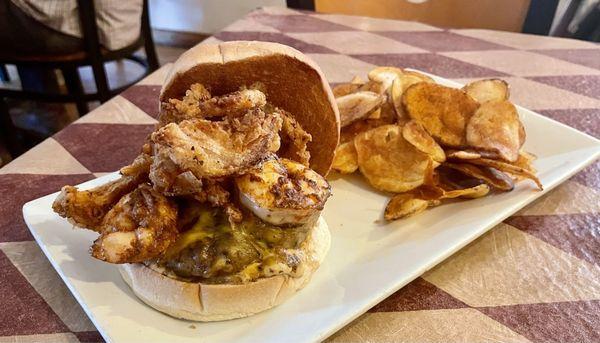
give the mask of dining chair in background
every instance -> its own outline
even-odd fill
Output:
[[[98,31],[94,0],[77,0],[78,12],[82,34],[82,44],[79,50],[75,51],[55,52],[61,48],[55,46],[52,53],[40,52],[28,54],[16,54],[6,49],[0,49],[0,78],[6,85],[11,78],[5,65],[13,65],[24,70],[30,67],[40,70],[60,71],[65,81],[66,91],[58,91],[52,87],[17,88],[11,87],[0,87],[0,135],[10,150],[16,150],[17,154],[31,145],[26,142],[24,147],[22,137],[25,133],[14,125],[10,117],[7,99],[16,99],[55,103],[75,103],[80,116],[85,114],[89,111],[88,102],[95,101],[103,103],[152,72],[159,66],[151,31],[148,7],[148,0],[143,0],[143,8],[140,20],[141,29],[139,37],[133,42],[117,50],[109,50],[101,46]],[[143,67],[143,72],[133,80],[114,88],[110,88],[105,67],[105,63],[120,60],[129,60]],[[85,92],[78,69],[86,66],[91,67],[96,88],[96,92]],[[134,54],[143,48],[145,57]]]

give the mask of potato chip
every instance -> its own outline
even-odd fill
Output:
[[[463,189],[459,189],[445,192],[442,198],[448,199],[461,197],[462,198],[466,198],[473,199],[483,197],[489,193],[490,189],[487,184],[481,184],[476,186],[468,188]]]
[[[402,70],[403,75],[419,78],[421,81],[426,82],[435,83],[435,81],[430,77],[422,73],[410,70],[409,70],[403,69],[405,70]]]
[[[406,113],[403,107],[402,102],[402,95],[408,87],[420,82],[424,82],[423,79],[417,76],[408,74],[402,74],[397,78],[393,81],[391,89],[391,98],[396,112],[398,116],[400,121],[405,121],[410,119]]]
[[[519,154],[519,159],[518,157],[517,161],[510,163],[516,166],[522,168],[532,173],[534,175],[537,171],[533,165],[532,166],[533,161],[537,158],[536,156],[530,153],[523,151],[522,150]],[[525,177],[516,175],[514,178],[517,181],[521,181],[528,178]]]
[[[526,138],[526,134],[515,107],[509,100],[509,87],[505,81],[497,79],[482,80],[470,83],[461,90],[438,85],[431,77],[421,73],[392,67],[378,67],[370,71],[366,82],[356,76],[349,84],[340,85],[334,89],[340,110],[342,126],[340,140],[332,168],[342,173],[352,173],[358,168],[372,186],[381,191],[397,193],[387,204],[384,215],[387,221],[414,215],[439,204],[445,199],[461,198],[472,199],[486,196],[493,189],[504,191],[512,190],[516,181],[526,177],[535,181],[541,190],[542,186],[531,163],[536,157],[521,150]]]
[[[534,154],[529,153],[525,151],[521,151],[520,150],[518,159],[514,162],[512,164],[518,167],[520,167],[529,171],[533,173],[537,172],[536,171],[532,164],[537,158]]]
[[[368,78],[372,81],[378,82],[382,84],[385,89],[387,89],[391,86],[393,81],[401,75],[403,74],[403,70],[398,68],[392,67],[378,67],[368,72]]]
[[[522,122],[519,121],[519,145],[522,147],[524,145],[526,138],[526,132],[524,127],[522,123]]]
[[[448,150],[446,152],[448,159],[454,159],[467,160],[481,158],[481,154],[475,151],[455,150]]]
[[[355,92],[360,88],[361,84],[348,83],[344,83],[336,86],[332,88],[332,91],[335,98],[341,97]]]
[[[439,205],[440,202],[435,200],[426,200],[420,199],[409,193],[399,194],[392,197],[385,208],[384,218],[389,221],[404,218],[423,212],[429,207]]]
[[[447,176],[442,179],[439,174],[435,172],[431,166],[427,171],[427,175],[425,179],[424,184],[409,192],[422,200],[438,200],[455,198],[459,197],[466,198],[475,198],[482,197],[489,193],[490,188],[487,184],[476,182],[469,182],[470,185],[465,186],[451,181]],[[464,177],[459,183],[464,183]]]
[[[437,174],[435,170],[440,164],[431,159],[429,163],[425,172],[424,185],[437,186],[439,180],[439,176]]]
[[[444,198],[445,190],[440,187],[428,185],[422,185],[410,191],[409,193],[420,199],[427,200],[438,200]]]
[[[511,175],[523,177],[534,181],[540,190],[543,190],[543,186],[541,182],[533,172],[522,167],[504,162],[490,159],[481,158],[469,161],[471,163],[481,166],[486,166],[511,174]]]
[[[511,178],[505,174],[493,168],[490,168],[486,166],[480,166],[464,163],[449,163],[444,163],[444,167],[450,168],[458,171],[466,175],[483,181],[496,189],[503,191],[510,191],[514,188],[514,184]]]
[[[356,75],[357,76],[354,76],[350,82],[350,83],[355,84],[359,84],[361,85],[365,83],[365,82],[360,76]]]
[[[402,97],[402,103],[409,116],[423,126],[436,140],[444,145],[451,146],[463,146],[465,143],[465,128],[471,117],[479,105],[476,101],[462,91],[432,83],[421,82],[408,87]]]
[[[367,119],[380,119],[381,117],[381,108],[377,108],[379,109],[374,110],[368,115]]]
[[[468,84],[462,88],[466,93],[472,97],[481,104],[482,104],[488,101],[500,101],[509,99],[509,87],[507,83],[503,80],[497,79],[488,79],[484,80],[480,80],[472,82]]]
[[[374,111],[379,111],[379,118],[371,118],[372,112],[368,115],[366,119],[361,119],[354,122],[342,128],[341,130],[340,143],[346,142],[353,140],[356,135],[360,133],[382,125],[386,125],[396,123],[397,118],[394,111],[392,107],[388,102],[384,102],[380,108]]]
[[[335,155],[331,168],[341,173],[346,174],[355,172],[358,168],[357,153],[353,141],[349,141],[341,144],[336,148]]]
[[[360,133],[364,132],[379,126],[372,120],[366,119],[358,120],[341,129],[340,140],[340,144],[351,141],[353,141],[356,136]]]
[[[444,162],[446,158],[444,151],[427,132],[422,127],[422,126],[413,120],[411,120],[402,127],[402,137],[405,139],[420,151],[431,156],[434,161],[440,162]]]
[[[363,91],[373,92],[377,94],[382,95],[386,94],[387,90],[390,87],[382,82],[376,81],[371,80],[361,85],[358,89],[358,91],[362,92]]]
[[[498,152],[501,158],[513,162],[517,160],[523,140],[521,136],[524,130],[515,107],[512,103],[504,100],[502,101],[488,101],[481,105],[475,112],[469,121],[466,128],[466,141],[468,145],[476,148]]]
[[[436,174],[438,178],[437,186],[441,188],[445,191],[450,191],[462,189],[471,188],[485,183],[483,180],[467,175],[464,173],[454,169],[444,166],[436,170]],[[508,182],[512,181],[507,175]]]
[[[388,66],[382,66],[371,70],[368,74],[368,79],[381,82],[386,79],[390,79],[392,80],[400,75],[404,73],[404,70],[396,67]]]
[[[442,198],[444,194],[445,190],[439,186],[439,177],[435,170],[434,161],[431,160],[425,172],[425,176],[424,181],[422,185],[410,191],[410,193],[416,196],[417,198],[427,200],[438,200]]]
[[[371,185],[378,190],[400,193],[411,190],[423,184],[431,158],[417,149],[402,137],[400,125],[385,125],[370,130],[357,135],[354,141],[357,152],[359,169]]]
[[[459,150],[449,149],[445,151],[448,159],[453,159],[466,160],[480,158],[484,157],[482,158],[500,159],[499,153],[495,152],[478,149],[469,149]]]
[[[341,126],[344,127],[355,121],[366,117],[369,113],[382,104],[385,99],[385,97],[376,93],[367,91],[360,91],[337,98],[336,100],[340,115]]]
[[[388,124],[397,123],[398,119],[394,110],[393,105],[388,101],[386,101],[381,105],[380,110],[381,108],[381,113],[380,118],[375,121],[380,125],[384,125]]]

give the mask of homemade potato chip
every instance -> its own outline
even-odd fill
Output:
[[[453,183],[448,184],[449,180],[446,176],[443,180],[441,180],[438,173],[435,173],[432,168],[431,171],[428,171],[429,175],[425,179],[424,184],[409,192],[422,200],[437,200],[457,198],[477,198],[482,197],[488,194],[490,190],[489,186],[484,183],[478,183],[469,182],[472,184],[465,187],[457,183],[451,182]]]
[[[497,79],[487,79],[485,80],[480,80],[472,82],[462,88],[466,93],[472,97],[481,104],[482,104],[488,101],[500,101],[509,99],[509,87],[507,83],[503,80]]]
[[[358,168],[357,153],[353,141],[348,141],[350,142],[343,143],[338,146],[335,152],[335,156],[332,165],[332,169],[345,174],[351,173],[355,172]]]
[[[417,198],[415,195],[408,193],[406,194],[398,194],[392,197],[385,208],[384,218],[389,221],[408,217],[422,212],[431,206],[437,206],[441,202],[434,200],[425,200]]]
[[[484,197],[489,193],[490,189],[487,184],[481,184],[476,186],[468,188],[463,189],[459,189],[445,192],[442,198],[448,199],[461,197],[462,198],[468,198],[472,199]]]
[[[485,150],[497,151],[502,159],[513,162],[517,160],[523,140],[521,136],[524,130],[519,118],[517,111],[514,105],[506,100],[498,101],[493,100],[483,103],[475,112],[468,123],[466,129],[466,142],[470,146]]]
[[[538,171],[532,166],[533,161],[537,158],[536,156],[530,153],[523,151],[522,150],[519,154],[519,159],[518,157],[517,161],[510,163],[516,166],[522,168],[528,171],[533,174],[534,174]],[[522,176],[516,175],[514,175],[515,182],[516,181],[521,181],[528,178]]]
[[[332,88],[332,90],[334,97],[338,98],[355,92],[360,88],[361,84],[349,83],[344,83],[336,86]]]
[[[523,123],[519,121],[519,145],[522,147],[524,145],[526,138],[526,132],[524,126],[521,124]]]
[[[398,122],[397,117],[392,104],[388,101],[386,101],[381,105],[380,110],[381,108],[381,113],[380,118],[376,120],[379,124],[380,125],[384,125],[388,124],[397,123]]]
[[[402,97],[402,103],[409,116],[423,126],[433,137],[444,145],[451,146],[463,146],[465,143],[465,128],[471,117],[479,105],[475,100],[461,90],[451,88],[432,83],[421,82],[408,87]]]
[[[352,80],[351,79],[350,83],[355,84],[359,84],[361,85],[365,83],[365,82],[360,76],[356,75],[357,76],[354,76]]]
[[[490,168],[486,166],[480,166],[464,163],[451,163],[445,162],[444,166],[458,171],[466,175],[483,181],[496,189],[503,191],[510,191],[514,188],[514,184],[511,178],[505,174],[493,168]]]
[[[478,149],[468,149],[460,150],[448,149],[445,151],[448,159],[455,159],[466,160],[479,158],[484,157],[482,158],[500,159],[499,153],[495,152]]]
[[[360,133],[379,126],[384,125],[396,123],[396,116],[394,111],[392,107],[388,102],[384,102],[380,108],[374,111],[375,112],[379,111],[379,118],[373,118],[371,117],[373,113],[369,114],[366,119],[361,119],[354,122],[346,126],[341,129],[340,143],[349,142],[347,141],[353,140],[356,135]]]
[[[483,180],[473,177],[454,169],[449,168],[444,165],[442,168],[437,169],[436,174],[438,177],[438,181],[437,186],[441,188],[445,191],[450,191],[462,189],[471,188],[485,183]],[[511,180],[507,175],[507,179]]]
[[[380,119],[381,117],[381,108],[377,108],[379,109],[374,110],[368,115],[367,119]]]
[[[453,150],[447,150],[446,153],[448,158],[450,159],[454,159],[467,160],[481,158],[481,154],[475,151]]]
[[[444,198],[445,190],[441,188],[436,186],[426,185],[422,185],[409,192],[417,198],[425,200],[438,200]]]
[[[358,120],[341,129],[340,140],[340,144],[352,141],[358,134],[369,130],[378,126],[380,126],[372,120],[366,119]]]
[[[423,184],[428,166],[431,162],[429,155],[421,152],[402,137],[400,125],[385,125],[370,130],[357,135],[354,141],[357,152],[359,169],[371,185],[378,190],[400,193],[411,190]]]
[[[422,185],[410,191],[410,193],[416,196],[417,198],[427,200],[438,200],[442,198],[444,194],[445,190],[439,186],[439,178],[438,174],[434,170],[437,166],[433,160],[430,161],[425,172],[425,177]]]
[[[395,110],[400,122],[404,122],[410,119],[406,113],[402,104],[402,96],[406,89],[416,83],[423,82],[421,78],[411,75],[402,75],[394,80],[392,84],[391,91],[391,97]]]
[[[430,77],[426,75],[425,74],[410,70],[404,70],[406,69],[402,70],[403,75],[419,78],[421,81],[426,82],[434,83],[435,81]]]
[[[486,166],[494,168],[498,170],[517,176],[523,177],[534,181],[540,190],[543,190],[543,186],[541,182],[533,172],[524,168],[504,162],[490,159],[481,158],[469,161],[471,163],[482,166]]]
[[[516,166],[527,170],[533,173],[537,172],[536,171],[532,164],[535,160],[537,157],[533,154],[524,151],[520,151],[518,159],[514,162],[512,164]]]
[[[392,67],[379,67],[372,70],[368,73],[368,78],[372,81],[376,82],[381,83],[386,90],[391,86],[393,81],[401,75],[403,74],[403,70],[398,68]]]
[[[373,92],[380,95],[384,95],[389,87],[385,84],[381,82],[371,80],[361,85],[358,89],[358,91],[366,91]]]
[[[473,199],[487,196],[492,189],[503,191],[513,190],[515,181],[528,177],[542,187],[532,165],[535,156],[521,150],[526,138],[525,129],[520,121],[515,106],[509,102],[509,87],[505,81],[494,79],[475,81],[460,90],[439,85],[430,77],[421,73],[392,67],[379,67],[370,71],[366,82],[356,76],[350,83],[338,85],[334,90],[340,113],[342,129],[332,168],[340,173],[351,173],[359,169],[368,182],[378,190],[396,193],[388,202],[384,214],[385,220],[393,220],[417,214],[448,199],[458,198]]]
[[[357,120],[364,118],[372,111],[382,104],[385,99],[384,96],[368,91],[361,91],[336,98],[336,100],[340,115],[341,126],[344,127]]]
[[[359,89],[365,82],[359,76],[355,76],[349,83],[344,83],[337,85],[332,88],[332,91],[335,98],[339,97],[353,93],[359,90]]]
[[[388,66],[384,66],[382,67],[378,67],[371,70],[368,74],[368,79],[381,82],[388,79],[392,80],[404,73],[404,70],[396,67]]]
[[[402,127],[402,137],[405,139],[420,151],[431,156],[433,160],[441,163],[445,161],[446,157],[444,151],[431,136],[422,127],[422,126],[413,120],[411,120]]]
[[[429,82],[434,83],[433,79],[425,75],[416,72],[404,70],[402,74],[399,75],[397,79],[395,79],[392,85],[390,95],[393,101],[396,112],[399,117],[400,121],[404,121],[407,116],[402,105],[401,97],[404,92],[410,86],[419,82]]]

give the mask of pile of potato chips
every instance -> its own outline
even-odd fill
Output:
[[[358,170],[374,188],[395,194],[388,203],[384,214],[385,220],[394,220],[419,213],[430,207],[439,205],[446,199],[461,198],[472,199],[482,197],[494,191],[503,192],[513,190],[515,182],[525,178],[533,180],[541,190],[543,188],[531,164],[535,157],[521,149],[526,136],[516,108],[509,100],[509,89],[506,82],[496,79],[475,81],[460,89],[450,88],[437,84],[430,77],[417,72],[390,67],[379,67],[369,72],[367,82],[356,77],[349,83],[336,86],[333,90],[340,113],[342,130],[340,144],[337,149],[333,169],[341,173],[352,173]]]

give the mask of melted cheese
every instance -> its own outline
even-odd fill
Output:
[[[214,210],[204,210],[192,228],[180,235],[177,241],[172,245],[159,263],[169,269],[179,277],[211,283],[242,283],[254,281],[258,278],[284,274],[296,277],[301,276],[305,259],[304,253],[299,249],[308,232],[308,226],[289,228],[278,227],[261,221],[248,212],[244,214],[244,221],[232,228],[223,215],[215,215]]]

